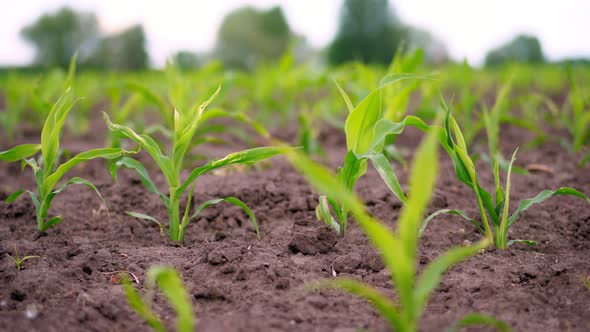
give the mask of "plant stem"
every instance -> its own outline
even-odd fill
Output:
[[[174,198],[175,194],[171,192],[170,197],[170,204],[168,208],[169,220],[169,236],[171,240],[176,241],[182,241],[183,236],[180,231],[180,217],[179,213],[180,209],[180,202],[178,199]]]
[[[490,241],[494,241],[494,237],[490,228],[485,210],[483,206],[483,203],[479,193],[476,192],[477,202],[478,202],[478,206],[484,226],[485,234],[485,238]]]

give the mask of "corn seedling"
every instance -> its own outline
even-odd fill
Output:
[[[0,124],[3,130],[3,133],[0,137],[4,137],[9,142],[13,140],[15,135],[14,131],[24,118],[25,108],[25,104],[27,97],[23,90],[24,86],[15,75],[9,75],[6,90],[6,102],[5,109],[0,114]]]
[[[438,128],[434,127],[417,151],[410,180],[411,192],[406,205],[403,209],[395,232],[369,215],[360,199],[343,184],[340,179],[302,154],[294,152],[286,153],[293,164],[319,192],[328,194],[332,199],[349,208],[354,217],[373,245],[378,249],[387,269],[390,273],[399,300],[398,304],[371,286],[351,278],[339,278],[319,282],[310,288],[330,288],[343,290],[369,301],[389,324],[392,330],[403,332],[418,331],[420,318],[432,293],[437,287],[444,272],[454,265],[476,254],[490,244],[486,238],[472,246],[454,248],[441,255],[425,267],[419,275],[417,270],[418,232],[423,214],[430,200],[435,183],[438,166],[437,140]],[[466,317],[457,324],[464,325],[483,324],[493,326],[502,331],[510,331],[509,327],[504,323],[488,316],[472,314]]]
[[[568,98],[571,108],[571,113],[568,119],[567,124],[573,138],[572,147],[573,151],[579,151],[588,140],[590,137],[590,113],[589,104],[586,97],[573,76],[572,68],[568,65],[568,79],[570,82],[570,93]]]
[[[155,332],[165,332],[166,329],[161,319],[153,311],[151,307],[153,291],[157,286],[161,291],[172,306],[177,315],[176,332],[194,332],[195,318],[191,301],[176,270],[168,267],[151,267],[147,273],[147,284],[148,292],[143,298],[134,287],[126,273],[120,274],[120,279],[129,305]]]
[[[10,203],[26,192],[31,198],[36,210],[37,229],[42,233],[61,222],[62,216],[48,217],[48,213],[55,196],[65,190],[69,185],[76,184],[86,185],[96,193],[104,204],[104,199],[96,187],[89,181],[80,177],[74,177],[55,189],[55,187],[62,178],[71,169],[82,162],[98,158],[109,159],[116,159],[132,153],[118,148],[101,148],[82,152],[59,165],[60,149],[60,140],[61,130],[69,113],[77,101],[73,99],[71,89],[68,89],[52,108],[45,121],[41,135],[41,144],[23,144],[6,151],[0,152],[0,160],[9,162],[22,161],[23,168],[28,165],[33,171],[38,191],[20,190],[7,197],[6,202]],[[33,158],[40,150],[41,156],[37,160]]]
[[[31,255],[29,256],[20,257],[17,247],[15,245],[14,249],[15,255],[14,257],[9,254],[6,255],[10,258],[10,259],[14,261],[15,265],[16,265],[17,271],[19,271],[23,269],[23,263],[27,260],[36,258],[40,258],[40,256]]]
[[[401,134],[406,126],[414,126],[425,131],[428,126],[420,119],[414,116],[406,116],[401,122],[394,122],[384,117],[381,102],[381,89],[389,84],[406,79],[415,79],[420,77],[407,74],[387,75],[382,81],[380,87],[372,92],[354,108],[350,99],[343,89],[337,85],[349,110],[349,114],[345,123],[345,131],[348,151],[345,158],[343,167],[338,168],[339,181],[351,192],[359,178],[366,173],[368,159],[373,165],[394,195],[405,204],[407,199],[391,165],[384,152],[387,137]],[[319,197],[319,202],[316,212],[318,219],[323,220],[334,229],[343,237],[346,231],[349,207],[340,204],[328,195],[323,195]],[[330,208],[334,211],[336,217],[333,217]]]
[[[202,210],[209,206],[223,202],[231,203],[243,209],[249,217],[259,235],[258,224],[251,210],[239,198],[231,197],[210,200],[202,203],[191,216],[190,212],[195,181],[202,175],[216,169],[232,165],[243,165],[252,164],[282,153],[279,149],[272,147],[262,147],[250,149],[230,154],[221,159],[213,160],[202,166],[192,170],[186,180],[181,181],[181,174],[184,169],[184,160],[194,137],[201,124],[211,117],[221,116],[219,110],[206,111],[207,106],[211,103],[219,91],[219,88],[209,100],[191,109],[192,118],[182,117],[180,113],[175,111],[174,116],[174,129],[172,141],[172,148],[169,154],[164,153],[155,139],[147,134],[140,135],[130,128],[119,124],[112,123],[108,115],[103,113],[105,122],[110,130],[117,134],[132,140],[151,156],[165,177],[168,186],[169,196],[164,195],[155,185],[149,176],[144,166],[137,160],[130,158],[123,158],[117,162],[117,167],[126,167],[136,171],[146,188],[160,197],[168,212],[168,228],[154,217],[136,212],[128,212],[129,215],[156,223],[173,241],[182,241],[189,223],[199,215]],[[188,201],[183,215],[180,214],[180,200],[188,190]]]
[[[442,213],[452,213],[458,215],[471,222],[476,228],[487,239],[494,242],[495,246],[500,249],[507,249],[511,244],[519,242],[530,245],[535,245],[536,241],[526,240],[508,240],[508,230],[518,219],[521,213],[535,204],[541,203],[549,198],[559,195],[568,195],[581,198],[590,203],[590,199],[575,189],[567,187],[563,187],[556,190],[544,190],[534,197],[522,200],[512,214],[509,213],[511,184],[511,174],[517,151],[514,152],[508,165],[507,170],[505,186],[502,186],[500,178],[499,164],[496,160],[493,166],[493,174],[495,186],[494,197],[481,186],[475,167],[475,163],[469,153],[460,128],[443,99],[441,103],[447,112],[444,129],[444,137],[442,141],[443,146],[451,158],[454,165],[457,178],[466,185],[474,192],[480,214],[481,222],[468,217],[463,211],[446,209],[438,211],[426,218],[420,231],[421,235],[431,219]]]
[[[318,107],[311,109],[304,107],[298,117],[299,128],[298,139],[299,144],[302,148],[304,153],[308,155],[319,155],[326,158],[325,152],[322,148],[319,141],[319,136],[320,112],[322,109]]]

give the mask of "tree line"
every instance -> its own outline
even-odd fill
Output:
[[[248,7],[239,8],[226,15],[218,29],[216,42],[212,51],[199,54],[189,50],[180,50],[172,57],[179,67],[185,69],[194,69],[210,59],[217,59],[229,68],[249,69],[261,63],[276,61],[289,49],[299,59],[319,58],[323,62],[334,65],[352,61],[367,63],[388,64],[400,48],[411,50],[417,48],[423,49],[427,60],[434,64],[450,61],[444,44],[427,31],[406,24],[397,16],[387,0],[344,0],[341,7],[337,34],[325,50],[315,51],[307,44],[305,37],[297,34],[291,29],[282,9],[278,6],[265,10]],[[78,51],[79,67],[103,70],[140,70],[149,67],[150,63],[147,49],[145,31],[140,23],[116,34],[106,35],[101,34],[97,17],[94,13],[79,12],[65,6],[53,13],[45,14],[21,30],[22,37],[33,45],[36,51],[33,65],[39,67],[67,67],[73,54]],[[540,63],[545,61],[540,42],[535,36],[519,35],[509,42],[488,52],[484,62],[488,67],[508,62]]]

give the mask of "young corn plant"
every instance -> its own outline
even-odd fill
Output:
[[[392,231],[382,223],[370,216],[361,200],[342,183],[340,179],[326,169],[310,160],[307,156],[297,152],[288,152],[287,156],[293,164],[319,192],[327,194],[342,205],[347,206],[357,222],[371,242],[378,250],[391,277],[398,299],[394,301],[371,286],[351,278],[335,278],[310,285],[312,289],[323,288],[340,289],[367,300],[389,324],[392,330],[403,332],[413,332],[419,329],[420,318],[432,293],[437,287],[444,272],[454,265],[476,254],[489,245],[490,241],[485,239],[471,246],[453,248],[440,256],[427,265],[419,275],[418,270],[418,233],[423,214],[430,200],[435,184],[438,166],[437,140],[438,128],[434,127],[430,133],[420,146],[414,159],[410,182],[411,190],[410,195],[401,213],[396,231]],[[482,324],[495,327],[502,331],[511,330],[506,324],[489,316],[474,314],[465,317],[456,324],[456,328],[466,325]]]
[[[481,186],[476,170],[474,161],[469,153],[460,128],[446,104],[442,101],[443,106],[447,113],[444,128],[444,134],[441,140],[443,146],[451,158],[454,165],[457,178],[466,185],[474,192],[480,214],[481,222],[467,216],[463,211],[446,209],[437,211],[424,220],[420,233],[424,232],[429,222],[435,217],[443,213],[450,213],[458,215],[469,221],[488,240],[493,241],[497,248],[504,250],[513,244],[518,242],[530,245],[536,245],[535,241],[518,239],[508,240],[508,230],[518,219],[521,213],[535,204],[541,203],[549,198],[559,195],[568,195],[581,198],[590,203],[590,199],[576,189],[565,187],[554,190],[544,190],[534,197],[522,200],[518,205],[515,211],[510,214],[511,174],[517,151],[514,152],[507,168],[505,186],[501,184],[499,163],[497,158],[493,166],[493,174],[495,187],[494,196]]]
[[[321,120],[320,116],[323,109],[319,107],[315,107],[312,109],[308,109],[305,105],[300,112],[298,118],[299,129],[298,136],[298,140],[299,146],[301,146],[305,154],[310,156],[317,155],[325,158],[326,154],[319,141],[320,128]]]
[[[568,78],[570,85],[570,92],[568,99],[571,106],[571,112],[563,112],[565,119],[564,123],[565,123],[572,136],[571,150],[578,153],[584,146],[590,142],[590,101],[573,76],[571,66],[568,66],[567,70]],[[590,152],[579,162],[580,167],[584,166],[590,159]]]
[[[0,152],[0,161],[14,162],[22,161],[23,168],[28,165],[33,171],[38,191],[19,190],[8,197],[5,202],[11,203],[24,193],[28,193],[36,209],[37,229],[44,234],[48,229],[62,222],[62,216],[49,217],[48,215],[52,202],[56,195],[64,191],[71,184],[81,184],[87,186],[95,192],[104,204],[104,199],[96,187],[89,181],[80,177],[73,177],[59,187],[55,188],[60,181],[72,168],[81,163],[90,160],[100,158],[109,160],[120,158],[135,152],[128,151],[118,148],[100,148],[82,152],[60,164],[60,140],[61,130],[67,117],[77,100],[73,100],[71,89],[67,89],[65,93],[55,104],[49,113],[44,123],[41,135],[41,144],[25,144],[17,146],[9,150]],[[41,156],[37,159],[31,158],[41,151]]]
[[[384,118],[381,101],[381,88],[401,80],[419,78],[413,75],[403,74],[386,76],[382,81],[380,87],[372,92],[354,108],[350,99],[343,89],[337,85],[349,110],[349,114],[345,123],[345,131],[348,151],[345,157],[344,165],[338,169],[338,177],[342,185],[349,191],[353,191],[355,185],[359,178],[367,172],[367,162],[370,160],[392,193],[405,204],[407,199],[391,165],[385,154],[384,148],[388,137],[401,134],[406,126],[414,126],[425,131],[429,127],[420,119],[414,116],[406,116],[399,122]],[[341,237],[345,236],[348,216],[349,207],[338,202],[328,195],[321,195],[315,212],[319,220],[323,220],[338,232]],[[332,216],[331,208],[336,216]]]
[[[129,168],[136,171],[146,188],[160,197],[168,212],[168,228],[154,217],[136,212],[128,212],[129,215],[156,223],[169,237],[173,241],[183,241],[188,224],[199,215],[202,210],[209,206],[223,202],[231,203],[241,208],[246,212],[259,235],[257,220],[246,204],[237,198],[231,197],[210,200],[203,203],[191,214],[190,213],[195,180],[202,175],[216,169],[233,165],[246,165],[258,162],[276,155],[283,151],[274,147],[260,147],[229,154],[224,158],[210,161],[204,165],[193,169],[186,180],[181,181],[181,174],[184,169],[184,160],[194,137],[201,124],[211,117],[219,116],[217,109],[209,112],[206,109],[219,92],[219,88],[211,97],[211,98],[192,110],[192,117],[181,117],[179,112],[174,112],[174,129],[172,137],[172,147],[168,155],[164,153],[155,139],[146,134],[140,135],[130,128],[119,124],[112,123],[108,115],[103,113],[105,121],[109,129],[115,133],[132,140],[148,153],[155,162],[165,177],[168,186],[169,196],[164,195],[155,185],[143,165],[137,160],[130,158],[123,158],[117,162],[117,166]],[[181,199],[188,190],[188,201],[184,212],[181,216],[180,203]]]
[[[23,269],[23,264],[26,260],[40,258],[40,256],[31,255],[22,257],[20,257],[17,247],[15,245],[14,249],[15,255],[14,257],[9,254],[7,254],[7,255],[10,259],[14,261],[15,265],[16,265],[17,271],[19,271]]]
[[[128,275],[123,273],[119,276],[129,305],[155,332],[165,332],[166,328],[160,318],[153,311],[151,307],[153,291],[157,286],[162,292],[173,308],[177,315],[176,332],[194,332],[195,318],[191,301],[176,270],[169,267],[151,267],[147,273],[147,283],[148,293],[143,298],[134,287],[129,279]]]

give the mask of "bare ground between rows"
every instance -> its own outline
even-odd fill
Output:
[[[338,291],[307,292],[302,289],[304,285],[336,274],[358,278],[394,296],[389,277],[381,261],[360,230],[353,223],[345,239],[337,239],[332,232],[313,219],[316,197],[303,179],[280,158],[274,158],[269,168],[202,177],[197,184],[196,202],[216,197],[236,196],[252,207],[261,225],[261,239],[257,240],[252,226],[240,210],[226,205],[209,208],[189,229],[183,247],[169,243],[155,227],[125,215],[125,211],[140,211],[165,220],[166,213],[158,198],[146,191],[133,173],[122,172],[119,183],[113,184],[101,162],[92,162],[74,172],[93,181],[107,200],[109,215],[99,209],[99,200],[88,189],[74,186],[56,198],[52,212],[64,215],[64,222],[44,237],[36,238],[32,204],[25,197],[10,205],[0,202],[0,331],[149,331],[148,327],[128,307],[115,273],[128,270],[142,282],[149,266],[164,264],[178,268],[193,300],[200,331],[353,331],[360,329],[387,331],[387,326],[368,303]],[[490,250],[460,264],[449,271],[432,297],[423,317],[422,331],[440,331],[465,314],[473,312],[491,314],[510,323],[518,331],[586,331],[590,325],[590,292],[582,281],[590,276],[590,208],[581,200],[558,196],[525,212],[510,233],[512,237],[538,240],[540,244],[533,248],[517,245],[506,251]],[[530,198],[543,189],[570,185],[590,194],[590,168],[577,169],[575,157],[552,143],[533,151],[522,151],[517,162],[521,167],[534,163],[549,166],[555,171],[513,176],[513,199]],[[424,265],[452,246],[480,238],[470,226],[456,217],[440,217],[431,224],[420,245],[420,266]],[[461,208],[476,216],[475,202],[470,192],[454,178],[454,171],[447,157],[442,155],[438,186],[430,209]],[[393,227],[401,206],[373,170],[358,183],[358,189],[373,214]],[[20,187],[33,188],[29,172],[20,175],[19,165],[0,164],[0,199]],[[341,138],[331,131],[324,139],[332,166],[337,165],[344,152]],[[506,153],[531,138],[521,131],[508,127],[503,134]],[[37,255],[42,258],[26,261],[24,270],[17,272],[8,255],[16,245],[22,255]],[[158,295],[153,306],[170,327],[174,325],[173,312]],[[422,136],[417,131],[409,131],[397,141],[400,147],[410,150]],[[477,168],[488,186],[491,180],[487,166],[481,162]],[[98,141],[76,142],[71,149],[101,146]],[[218,147],[205,151],[216,156],[231,151],[230,147]],[[406,183],[406,172],[396,165],[402,183]],[[157,184],[163,184],[163,179],[150,167]],[[34,319],[26,318],[27,313],[36,314]]]

